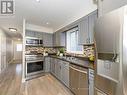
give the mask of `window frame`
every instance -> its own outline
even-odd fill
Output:
[[[79,45],[78,42],[78,34],[79,30],[77,26],[76,28],[71,29],[67,31],[66,32],[66,52],[69,53],[83,54],[83,45]],[[75,32],[76,34],[75,33],[76,37],[76,50],[74,51],[71,50],[71,33],[72,33]],[[78,46],[81,46],[81,51],[76,51]],[[70,36],[70,40],[69,38],[70,41],[68,43],[68,36]],[[69,48],[67,44],[70,43]]]

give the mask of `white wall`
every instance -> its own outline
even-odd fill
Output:
[[[4,32],[1,28],[0,31],[0,73],[6,68],[7,68],[8,65],[13,58],[13,52],[12,45],[13,47],[12,40],[5,32],[5,30]]]
[[[6,40],[6,56],[7,60],[6,58],[7,63],[11,63],[9,62],[13,61],[14,56],[13,47],[13,42],[12,38],[8,37]]]
[[[22,40],[18,41],[20,40],[13,40],[13,47],[14,55],[14,59],[15,61],[22,60],[22,51],[17,51],[17,44],[22,44]]]
[[[109,12],[122,6],[127,5],[127,0],[98,0],[98,4],[99,16],[103,15]]]

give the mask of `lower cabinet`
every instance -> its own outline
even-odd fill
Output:
[[[60,81],[61,79],[61,60],[57,59],[55,59],[55,75]]]
[[[61,66],[61,80],[68,88],[69,86],[69,63],[67,62],[62,61]]]
[[[89,88],[88,79],[88,69],[83,68],[75,65],[69,64],[69,62],[63,61],[59,59],[53,58],[51,58],[51,73],[65,85],[69,88],[70,88],[72,92],[76,95],[88,95]]]
[[[51,61],[50,63],[50,57],[46,57],[44,58],[45,66],[45,72],[50,72],[50,65]]]
[[[51,58],[51,72],[56,78],[57,76],[57,80],[58,78],[62,83],[68,87],[69,87],[69,63],[55,58]]]
[[[50,63],[51,70],[51,72],[54,76],[55,72],[55,63],[54,58],[51,58],[50,60],[51,64]]]

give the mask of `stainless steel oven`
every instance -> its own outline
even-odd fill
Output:
[[[44,60],[43,56],[33,55],[26,55],[26,77],[27,77],[39,74],[43,72],[44,72],[45,69],[44,66],[45,68],[44,64]]]

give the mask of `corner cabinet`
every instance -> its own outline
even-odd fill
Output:
[[[97,18],[97,11],[95,11],[93,12],[87,16],[86,16],[80,21],[78,25],[79,28],[78,37],[79,35],[78,39],[78,43],[79,45],[92,44],[94,43],[94,25],[95,21]]]
[[[53,46],[53,34],[51,33],[43,33],[43,46]]]
[[[66,38],[66,33],[64,32],[55,32],[53,35],[53,45],[56,46],[65,46]]]

